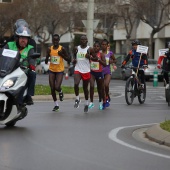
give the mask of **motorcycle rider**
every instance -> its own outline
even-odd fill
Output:
[[[15,41],[15,35],[16,37],[15,33],[18,27],[19,28],[21,26],[23,26],[29,28],[29,26],[27,22],[23,19],[18,19],[15,23],[13,28],[14,34],[6,40],[5,39],[2,43],[1,41],[0,47],[2,48],[9,42]],[[29,41],[29,45],[32,45],[34,47],[34,51],[36,51],[36,44],[35,40],[30,37]]]
[[[26,104],[28,105],[32,105],[33,103],[32,97],[30,97],[34,95],[34,90],[36,77],[35,68],[35,59],[30,58],[29,56],[34,53],[34,47],[28,44],[31,36],[31,32],[28,27],[23,26],[19,26],[21,27],[18,27],[15,33],[16,34],[15,39],[15,41],[8,42],[5,46],[4,48],[16,51],[19,51],[21,56],[20,63],[20,65],[24,67],[28,78],[25,88],[28,88],[27,94],[25,99],[24,99]],[[25,89],[23,89],[18,97],[18,104],[22,107],[24,101],[23,100],[23,96]]]
[[[147,68],[148,62],[147,54],[143,54],[141,55],[141,53],[137,52],[136,52],[138,44],[139,45],[141,45],[140,41],[136,40],[135,40],[131,42],[132,46],[132,50],[129,51],[129,53],[122,63],[122,64],[121,68],[125,68],[124,67],[127,63],[130,60],[128,59],[132,59],[132,64],[136,69],[138,66],[138,62],[139,64],[139,67],[144,66],[146,66]],[[144,70],[138,70],[138,74],[140,74],[141,82],[141,88],[144,88],[145,78]],[[141,60],[140,60],[140,56],[141,56]],[[139,63],[139,59],[140,61],[140,63]],[[134,69],[135,71],[137,70],[135,69]]]
[[[159,69],[161,69],[161,64],[163,60],[162,71],[163,69],[163,76],[166,82],[166,88],[165,86],[166,90],[169,86],[169,83],[168,72],[170,72],[170,42],[167,43],[168,47],[169,50],[165,52],[165,55],[163,55],[158,58],[157,67]]]

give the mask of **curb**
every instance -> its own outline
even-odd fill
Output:
[[[34,99],[32,100],[37,101],[52,101],[53,99],[52,100],[52,95],[36,95],[31,97]],[[64,99],[75,99],[75,94],[64,94]],[[122,94],[118,93],[114,93],[114,94],[111,95],[113,96],[119,96]],[[84,94],[82,93],[79,94],[80,98],[84,98]],[[94,98],[98,97],[98,93],[94,93]]]
[[[34,101],[52,101],[53,100],[52,95],[36,95],[32,97]],[[64,94],[64,99],[75,99],[75,94]],[[79,94],[80,98],[84,98],[84,94],[82,93]],[[98,94],[96,93],[95,92],[94,97],[98,97]]]
[[[160,124],[155,124],[157,125],[154,125],[147,129],[145,133],[147,138],[162,145],[165,145],[170,147],[170,132],[163,130],[160,126]]]

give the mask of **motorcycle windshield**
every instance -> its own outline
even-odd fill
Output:
[[[10,49],[2,49],[0,52],[0,77],[4,77],[12,72],[17,68],[18,68],[20,59],[20,55],[18,51],[8,50]]]

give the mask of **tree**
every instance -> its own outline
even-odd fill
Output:
[[[170,25],[169,18],[170,20],[170,10],[169,12],[170,6],[170,0],[149,0],[151,1],[145,0],[132,0],[134,1],[130,4],[133,4],[134,9],[139,18],[145,23],[149,25],[152,29],[151,34],[150,32],[149,47],[149,57],[152,58],[153,58],[153,50],[154,35],[164,28],[168,25]]]

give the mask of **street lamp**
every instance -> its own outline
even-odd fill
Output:
[[[94,13],[94,0],[88,0],[87,13],[87,35],[88,41],[90,46],[93,46],[93,27]]]

